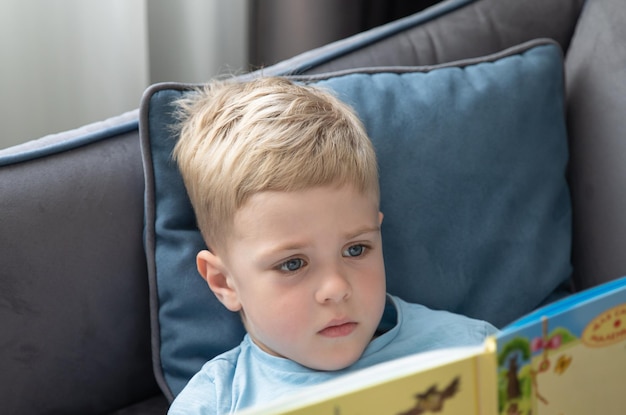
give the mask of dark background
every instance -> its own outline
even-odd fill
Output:
[[[249,61],[252,69],[268,66],[308,50],[412,14],[437,3],[442,0],[250,0],[250,26]]]

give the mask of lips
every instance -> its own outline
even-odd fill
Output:
[[[331,338],[343,337],[348,335],[352,333],[356,329],[357,323],[351,321],[343,320],[334,320],[329,323],[326,327],[318,332],[320,335]]]

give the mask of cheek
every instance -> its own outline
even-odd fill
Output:
[[[384,266],[382,258],[374,258],[374,260],[366,262],[362,269],[362,274],[357,277],[357,281],[361,282],[358,286],[361,293],[366,299],[364,300],[373,305],[385,301],[386,295],[386,282]]]
[[[253,301],[248,303],[244,303],[244,308],[250,329],[265,335],[287,337],[297,336],[298,329],[305,325],[308,319],[309,312],[303,296],[298,293],[292,291],[290,292],[274,292],[273,294],[260,296],[258,294],[253,296]]]
[[[370,285],[380,288],[382,283],[383,288],[385,285],[385,273],[384,262],[382,254],[376,254],[371,257],[369,261],[366,261],[363,265],[363,271],[367,279],[370,283]]]

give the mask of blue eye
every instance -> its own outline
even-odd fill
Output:
[[[364,252],[366,248],[362,245],[358,244],[357,245],[353,245],[349,247],[343,252],[343,256],[348,257],[357,257],[363,255]]]
[[[292,272],[297,271],[302,268],[305,264],[305,261],[299,258],[294,258],[286,261],[282,263],[279,267],[280,271],[288,272]]]

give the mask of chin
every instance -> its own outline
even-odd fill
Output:
[[[359,353],[355,356],[338,356],[334,359],[326,359],[322,361],[314,362],[310,362],[316,364],[304,365],[312,369],[322,371],[338,371],[347,368],[356,362],[360,357],[362,353]]]

